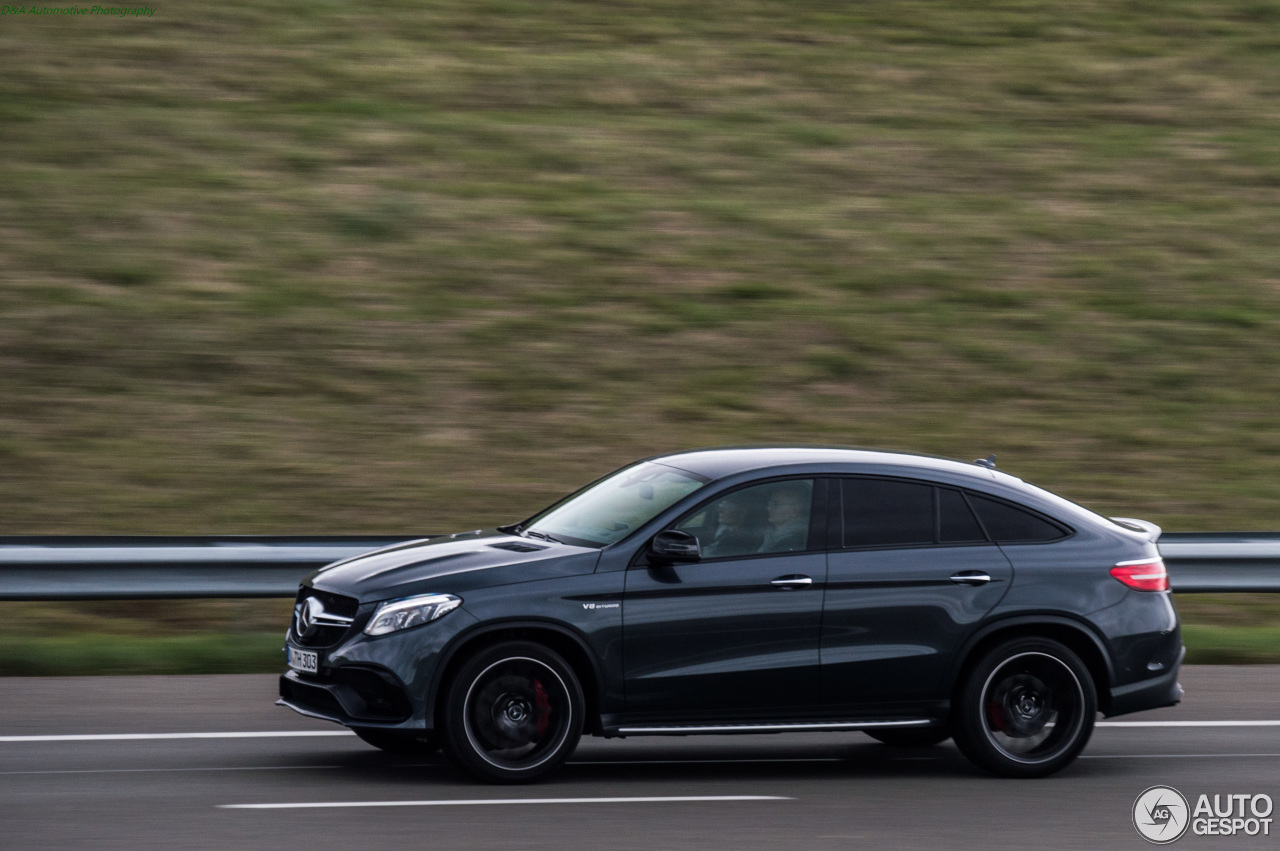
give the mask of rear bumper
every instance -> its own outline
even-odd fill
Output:
[[[1110,709],[1106,714],[1110,717],[1141,711],[1176,705],[1181,701],[1184,691],[1178,680],[1179,670],[1186,651],[1184,646],[1179,651],[1177,662],[1165,673],[1157,677],[1111,689],[1110,694]]]

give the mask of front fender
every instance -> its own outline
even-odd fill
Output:
[[[434,714],[441,695],[453,670],[463,662],[469,649],[508,637],[543,641],[562,655],[579,671],[585,664],[591,681],[583,684],[588,703],[588,712],[598,715],[603,708],[622,704],[621,695],[613,695],[609,687],[610,679],[602,668],[601,662],[587,636],[574,626],[553,620],[540,618],[512,618],[498,621],[487,621],[458,634],[442,649],[430,684],[425,707],[427,729],[434,728]],[[620,671],[620,657],[617,662]]]

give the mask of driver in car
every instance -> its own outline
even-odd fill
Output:
[[[718,524],[715,534],[703,548],[703,553],[708,557],[735,556],[755,552],[761,540],[761,533],[749,522],[750,508],[745,497],[738,495],[731,495],[719,501],[717,508],[717,518]]]

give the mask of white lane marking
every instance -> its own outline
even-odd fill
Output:
[[[674,760],[649,760],[641,758],[626,760],[584,760],[570,761],[565,764],[576,766],[609,765],[668,765],[762,763],[807,763],[844,762],[849,761],[842,758],[770,758],[696,759]]]
[[[241,804],[217,805],[220,809],[290,809],[455,806],[496,805],[579,804],[654,803],[689,802],[729,802],[794,800],[794,798],[777,796],[663,796],[659,797],[549,798],[427,800],[340,802]]]
[[[1140,754],[1118,755],[1082,755],[1078,758],[1087,759],[1153,759],[1204,758],[1239,758],[1258,757],[1269,758],[1280,757],[1280,753],[1220,753],[1218,754]]]
[[[353,736],[353,732],[349,730],[297,731],[223,732],[160,733],[90,734],[56,735],[0,736],[0,742],[51,742],[151,740],[273,738]]]
[[[193,772],[246,771],[299,770],[324,769],[339,769],[345,767],[338,765],[299,765],[297,766],[263,766],[241,767],[198,767],[164,768],[60,770],[5,771],[0,772],[0,776],[31,775],[103,774],[128,773]]]
[[[1249,727],[1280,726],[1280,720],[1234,720],[1212,721],[1183,721],[1104,721],[1096,722],[1095,727]]]

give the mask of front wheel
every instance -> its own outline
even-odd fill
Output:
[[[555,771],[576,748],[584,726],[585,702],[578,678],[565,660],[549,648],[532,642],[512,641],[487,648],[466,662],[452,679],[443,706],[443,745],[448,756],[463,768],[482,780],[498,783],[525,783],[537,781]]]
[[[1071,763],[1084,748],[1092,732],[1097,711],[1095,685],[1085,665],[1073,651],[1059,642],[1041,638],[1017,638],[999,645],[982,658],[959,689],[953,735],[959,748],[973,763],[995,774],[1012,777],[1042,777],[1055,773]]]

